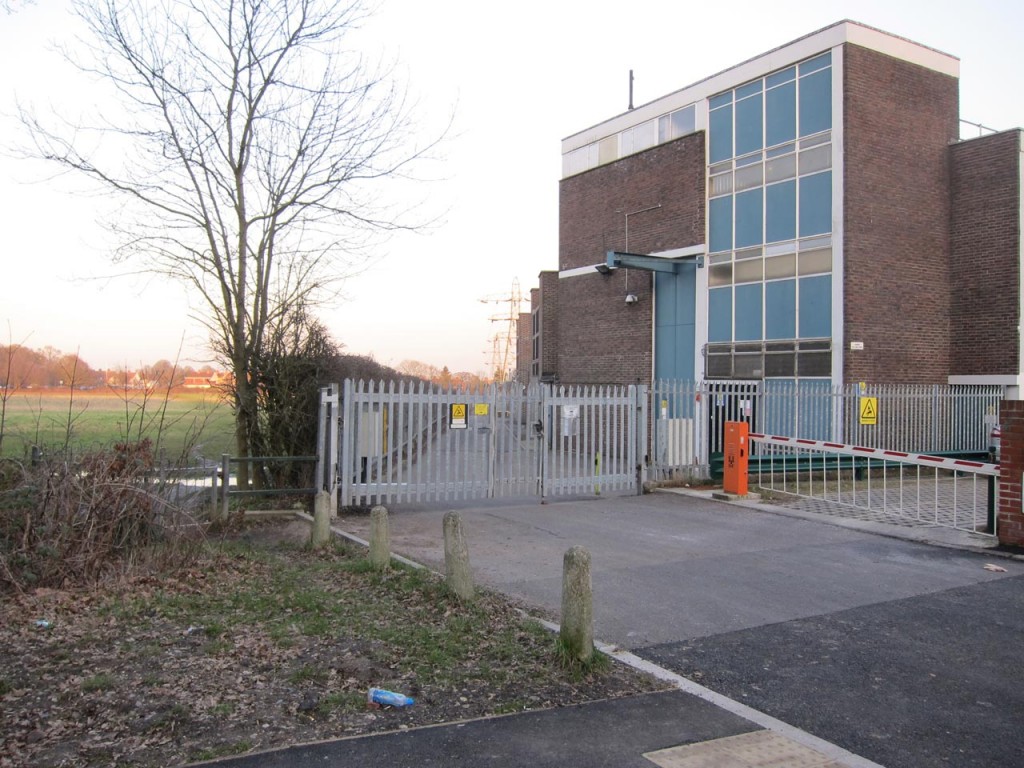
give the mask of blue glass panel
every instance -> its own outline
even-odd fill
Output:
[[[745,98],[756,93],[760,93],[763,89],[763,84],[761,80],[759,80],[746,84],[735,89],[735,98],[738,100]]]
[[[758,95],[736,102],[735,149],[736,155],[743,155],[761,149],[763,145],[763,122],[762,95]]]
[[[732,341],[732,287],[727,287],[710,289],[708,299],[708,311],[709,315],[708,328],[708,342],[725,342]]]
[[[733,96],[732,91],[729,91],[709,98],[709,109],[715,109],[721,106],[732,103]]]
[[[796,67],[790,67],[790,68],[768,75],[765,80],[767,89],[773,87],[782,83],[794,80],[796,76]]]
[[[749,284],[736,286],[735,291],[735,341],[741,341],[762,340],[762,283]]]
[[[796,338],[796,280],[785,280],[765,283],[765,339],[791,339]]]
[[[656,312],[655,323],[655,378],[689,380],[694,378],[696,279],[697,266],[693,261],[679,265],[679,274],[655,273]]]
[[[732,196],[726,196],[712,199],[709,203],[709,252],[715,252],[726,251],[732,249],[732,226],[733,222],[732,209]]]
[[[766,145],[771,146],[793,140],[796,135],[796,82],[790,82],[783,86],[770,90],[765,94],[766,126]]]
[[[735,201],[736,215],[735,238],[735,247],[739,248],[761,244],[763,236],[763,188],[757,188],[736,194]]]
[[[709,157],[711,164],[733,157],[732,124],[732,106],[728,106],[709,112]]]
[[[799,338],[826,338],[832,336],[831,321],[832,308],[831,295],[831,274],[803,278],[799,279]]]
[[[796,180],[788,180],[783,182],[766,187],[766,242],[775,242],[794,239],[796,235]]]
[[[831,69],[826,69],[800,79],[799,84],[799,136],[806,136],[832,128],[831,114],[832,106]]]
[[[831,65],[831,51],[820,56],[803,62],[799,66],[799,72],[801,76],[822,69]]]
[[[799,236],[803,237],[831,232],[832,206],[832,181],[831,170],[799,179]]]

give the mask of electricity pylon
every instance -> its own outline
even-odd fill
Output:
[[[511,294],[490,296],[480,299],[480,303],[507,305],[507,309],[489,318],[494,323],[502,323],[502,328],[492,339],[491,368],[495,382],[504,382],[512,376],[516,365],[517,330],[522,298],[518,279],[514,279]]]

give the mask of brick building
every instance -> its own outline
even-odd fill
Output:
[[[530,364],[519,375],[565,383],[636,383],[657,379],[852,382],[1002,384],[1013,397],[1021,383],[1021,130],[1015,129],[961,142],[957,58],[855,22],[844,20],[564,139],[558,271],[544,271],[531,295],[531,314],[520,321],[520,337],[530,337]]]

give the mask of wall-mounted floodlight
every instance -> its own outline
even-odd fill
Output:
[[[595,266],[595,270],[599,273],[603,275],[609,275],[613,271],[612,267],[605,263],[600,263]]]

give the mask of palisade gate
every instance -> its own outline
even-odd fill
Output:
[[[336,496],[333,507],[404,502],[443,502],[475,499],[598,495],[604,492],[639,493],[644,479],[648,392],[644,386],[594,386],[566,387],[538,384],[499,383],[475,389],[448,388],[424,383],[347,381],[321,390],[318,485]]]
[[[401,502],[442,502],[474,499],[639,493],[645,480],[705,479],[713,475],[714,456],[721,454],[725,422],[747,421],[752,432],[915,453],[977,458],[987,455],[1004,393],[1000,386],[886,385],[882,384],[834,386],[825,381],[657,381],[651,386],[572,386],[497,384],[473,390],[440,387],[423,382],[347,382],[321,390],[318,486],[334,494],[335,506]],[[787,450],[773,446],[772,457]]]

